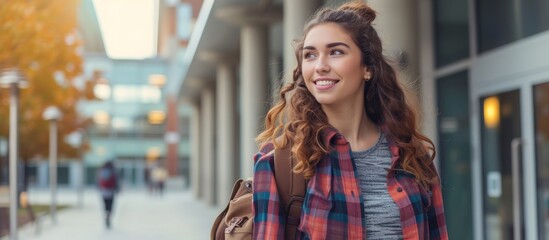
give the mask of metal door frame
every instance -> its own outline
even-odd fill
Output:
[[[484,222],[483,195],[482,188],[485,183],[482,178],[481,139],[481,132],[480,99],[484,97],[497,94],[508,91],[519,90],[520,100],[522,143],[522,154],[523,170],[521,174],[523,197],[523,207],[525,239],[532,240],[538,240],[537,192],[536,177],[537,179],[535,152],[535,125],[534,112],[533,87],[538,84],[549,82],[549,77],[530,76],[518,77],[512,81],[508,81],[495,84],[489,84],[481,88],[471,87],[470,92],[471,126],[472,174],[474,233],[475,233],[475,239],[483,239],[485,235],[484,230]],[[471,79],[471,83],[475,82],[475,79]]]

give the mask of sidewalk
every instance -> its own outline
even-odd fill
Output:
[[[141,190],[129,190],[121,192],[115,202],[111,229],[105,229],[103,218],[102,205],[98,192],[94,189],[87,189],[84,195],[84,206],[78,209],[76,193],[72,190],[60,190],[57,198],[59,203],[73,205],[68,209],[57,212],[57,224],[53,224],[49,215],[43,216],[41,220],[41,233],[36,233],[36,227],[31,224],[23,227],[19,232],[19,239],[26,240],[143,240],[209,239],[210,227],[219,210],[208,206],[195,200],[190,191],[168,189],[162,197],[148,195],[145,189]],[[45,189],[29,191],[29,199],[33,204],[50,202],[50,192]]]

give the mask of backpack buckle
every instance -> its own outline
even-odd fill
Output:
[[[228,227],[225,229],[225,233],[231,233],[234,229],[234,228],[238,227],[242,227],[242,225],[249,219],[246,217],[233,217],[229,223]]]

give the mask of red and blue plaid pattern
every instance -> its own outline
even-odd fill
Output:
[[[325,146],[331,146],[331,152],[317,164],[315,176],[308,183],[299,229],[302,234],[297,239],[365,239],[367,229],[363,226],[364,207],[355,166],[350,154],[350,145],[336,129],[330,128],[324,132]],[[387,176],[388,191],[400,210],[400,216],[404,240],[413,239],[448,239],[443,206],[441,189],[439,184],[432,185],[431,189],[426,190],[416,183],[414,176],[406,172],[399,170],[399,155],[397,147],[391,146],[392,158],[392,169]],[[273,173],[274,167],[273,145],[269,144],[261,149],[254,157],[255,165],[253,187],[254,191],[253,198],[254,226],[253,239],[283,239],[285,222],[284,213],[280,201]]]

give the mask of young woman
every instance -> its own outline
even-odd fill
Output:
[[[267,114],[265,129],[257,138],[263,148],[255,157],[253,206],[254,214],[254,239],[283,239],[286,220],[274,178],[273,148],[290,147],[293,157],[298,161],[293,171],[303,174],[308,181],[298,229],[297,239],[448,239],[447,233],[440,184],[433,162],[435,151],[433,143],[418,131],[415,114],[407,102],[394,70],[383,56],[381,41],[372,25],[376,12],[361,2],[353,2],[344,5],[335,10],[325,9],[318,12],[306,25],[303,38],[299,41],[296,50],[298,65],[294,71],[293,81],[281,90],[279,102]]]

